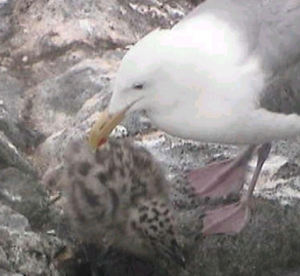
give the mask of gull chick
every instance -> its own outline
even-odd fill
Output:
[[[107,246],[113,246],[140,256],[151,257],[158,253],[174,260],[184,266],[185,260],[181,249],[176,240],[176,226],[173,209],[168,196],[168,183],[159,165],[148,151],[141,147],[136,146],[126,140],[110,139],[102,147],[93,152],[85,141],[81,140],[74,141],[69,144],[65,154],[65,173],[64,178],[67,201],[66,207],[77,235],[81,241]]]

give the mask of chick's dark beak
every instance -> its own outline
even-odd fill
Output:
[[[171,248],[166,248],[164,249],[164,253],[174,261],[181,266],[181,267],[186,268],[186,260],[184,255],[183,250],[177,243],[175,239],[174,241],[173,239]]]

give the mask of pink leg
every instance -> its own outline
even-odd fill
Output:
[[[207,212],[203,222],[204,223],[203,234],[206,235],[210,235],[220,233],[234,234],[242,231],[247,224],[250,218],[250,209],[249,204],[260,173],[262,169],[264,163],[268,157],[271,149],[271,144],[267,143],[262,145],[258,150],[258,158],[257,165],[254,172],[253,176],[250,182],[249,187],[246,194],[242,197],[240,201],[236,203],[221,207],[217,209]]]
[[[232,160],[226,160],[221,162],[217,162],[209,165],[203,168],[198,169],[189,173],[189,182],[191,186],[195,188],[195,194],[201,197],[225,197],[232,193],[238,193],[242,189],[244,181],[246,171],[246,167],[250,159],[255,148],[255,146],[249,146],[241,155],[236,158]]]

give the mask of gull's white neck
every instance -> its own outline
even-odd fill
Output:
[[[152,117],[154,124],[159,128],[172,135],[186,139],[205,142],[232,144],[259,144],[281,139],[292,138],[300,134],[300,116],[279,114],[270,112],[263,109],[257,109],[250,112],[238,114],[232,116],[216,117],[199,117],[195,118],[186,113],[185,117],[167,116],[158,118]]]

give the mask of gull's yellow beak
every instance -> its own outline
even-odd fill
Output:
[[[108,138],[110,134],[117,125],[120,121],[121,122],[124,117],[127,110],[127,109],[124,110],[120,112],[115,115],[111,116],[108,114],[108,110],[107,109],[101,113],[98,119],[92,127],[89,134],[88,139],[88,141],[90,145],[93,149],[96,149],[104,143],[105,143]]]

